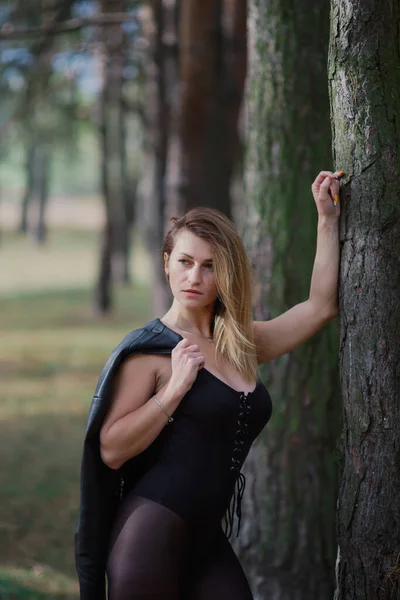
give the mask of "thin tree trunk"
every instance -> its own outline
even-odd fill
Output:
[[[113,303],[112,292],[111,267],[112,245],[113,230],[111,216],[109,189],[107,173],[106,131],[105,118],[105,105],[106,99],[104,91],[100,100],[101,124],[99,130],[101,138],[101,184],[102,194],[105,205],[105,222],[100,235],[99,262],[98,274],[94,296],[94,307],[96,312],[102,313],[106,313],[110,311]]]
[[[343,2],[332,0],[329,73],[335,165],[347,173],[342,191],[340,295],[340,360],[344,413],[343,458],[344,468],[338,503],[338,523],[337,600],[398,600],[400,596],[400,317],[399,305],[400,291],[399,247],[400,229],[399,194],[400,165],[399,144],[400,79],[399,36],[400,7],[398,2],[383,3],[378,9],[373,3]]]
[[[31,145],[28,145],[26,149],[25,174],[26,180],[24,196],[21,203],[21,208],[20,221],[18,229],[19,233],[27,234],[28,230],[28,214],[30,205],[34,195],[35,187],[35,161],[36,157],[35,148],[35,144]]]
[[[308,297],[317,236],[317,212],[311,192],[311,183],[320,170],[331,167],[331,142],[326,68],[329,21],[329,7],[314,0],[304,0],[296,3],[285,0],[269,3],[252,0],[249,22],[250,47],[250,71],[248,83],[248,150],[246,164],[246,215],[244,236],[255,271],[255,319],[263,320],[275,317]],[[265,366],[262,371],[273,401],[274,410],[271,420],[245,465],[247,481],[244,530],[238,541],[237,550],[248,574],[257,600],[326,600],[333,596],[336,547],[335,536],[335,510],[338,480],[338,471],[335,454],[341,423],[337,360],[337,328],[334,322],[296,350]]]
[[[123,256],[120,275],[121,275],[121,281],[125,284],[129,284],[131,281],[129,264],[130,256],[131,236],[133,221],[133,204],[135,196],[135,190],[130,189],[132,182],[129,177],[127,159],[127,141],[128,117],[123,94],[123,86],[121,86],[120,109],[120,154],[122,178],[124,207],[125,216],[123,229],[121,231],[121,255]]]
[[[47,236],[47,230],[45,216],[49,195],[50,173],[50,157],[49,150],[45,145],[41,145],[37,150],[37,161],[36,165],[37,171],[36,178],[38,197],[38,220],[36,230],[36,240],[38,244],[44,244]]]
[[[95,311],[101,313],[106,313],[110,311],[112,307],[113,301],[112,293],[111,272],[112,240],[112,233],[110,221],[106,219],[101,233],[100,244],[100,255],[99,275],[95,292]]]
[[[125,216],[125,206],[123,172],[121,161],[121,96],[123,57],[123,32],[121,24],[103,27],[103,45],[105,57],[104,78],[101,105],[102,183],[107,222],[104,228],[100,259],[99,272],[95,295],[95,308],[101,312],[106,312],[112,309],[112,292],[111,274],[115,274],[115,278],[119,281],[123,278],[125,257],[124,246]],[[125,0],[102,0],[102,13],[123,12],[125,7]],[[110,252],[110,257],[103,254]]]
[[[147,221],[147,242],[153,268],[152,275],[153,279],[151,283],[153,292],[152,297],[154,314],[159,315],[166,311],[170,299],[162,261],[161,250],[166,222],[166,168],[168,152],[169,112],[166,84],[164,35],[165,31],[165,9],[162,0],[153,0],[152,6],[155,31],[151,39],[152,59],[147,66],[149,100],[147,110],[149,129],[148,133],[153,150],[154,172],[153,179],[150,185],[150,196],[148,200],[149,213]]]

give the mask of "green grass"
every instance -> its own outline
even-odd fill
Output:
[[[0,599],[5,600],[51,600],[73,600],[78,597],[78,590],[76,581],[72,578],[63,575],[43,565],[36,565],[30,569],[14,568],[0,569]]]
[[[73,541],[79,498],[79,472],[83,435],[87,412],[100,370],[112,349],[128,331],[141,325],[150,318],[148,290],[143,280],[136,276],[134,286],[117,288],[115,313],[108,317],[94,316],[91,307],[92,289],[84,285],[72,266],[79,260],[86,265],[88,277],[90,261],[88,257],[94,250],[94,237],[92,233],[63,232],[52,238],[50,247],[40,249],[54,258],[63,255],[69,278],[64,272],[64,284],[46,285],[46,274],[43,270],[44,261],[51,263],[50,257],[35,262],[26,240],[17,240],[12,236],[5,240],[0,251],[0,269],[7,253],[10,276],[6,285],[3,279],[0,291],[0,453],[2,457],[0,476],[0,598],[13,600],[77,599],[78,595],[73,556]],[[30,272],[29,282],[24,286],[24,271],[20,272],[18,280],[13,265],[13,252],[17,258],[17,263],[25,262]],[[139,248],[140,262],[146,259]]]
[[[38,246],[29,236],[25,237],[10,231],[1,232],[0,243],[0,294],[24,294],[30,291],[54,291],[73,287],[87,290],[93,287],[97,273],[98,259],[99,235],[96,231],[55,229],[49,233],[48,240],[45,246]],[[149,268],[147,255],[142,248],[139,237],[134,233],[135,250],[131,259],[131,269],[135,281],[139,283],[146,283],[146,276]]]

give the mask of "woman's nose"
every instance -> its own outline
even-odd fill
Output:
[[[189,280],[191,283],[195,283],[200,281],[200,268],[198,267],[193,267],[190,272],[189,276]]]

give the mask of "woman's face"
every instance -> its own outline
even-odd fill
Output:
[[[169,277],[170,286],[174,297],[181,303],[189,307],[207,306],[215,301],[217,297],[217,290],[213,265],[211,244],[187,230],[183,230],[176,235],[174,248],[169,257],[164,253],[165,270]],[[193,290],[198,293],[191,293],[187,290]]]

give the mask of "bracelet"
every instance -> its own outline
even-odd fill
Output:
[[[168,413],[165,409],[163,405],[160,403],[156,397],[157,396],[153,396],[153,398],[155,401],[160,407],[164,412],[168,418],[168,423],[172,423],[174,419]]]

